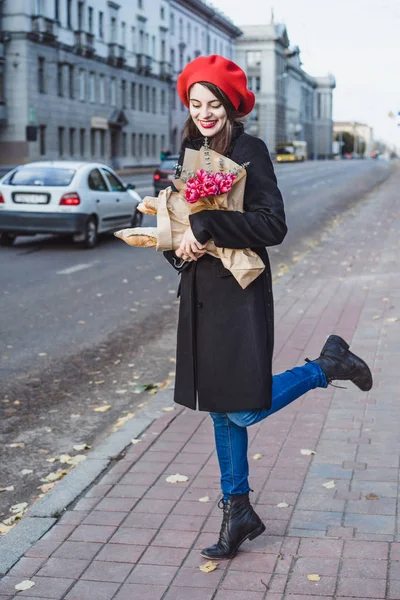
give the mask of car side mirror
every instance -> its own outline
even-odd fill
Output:
[[[126,189],[129,190],[134,190],[136,187],[136,185],[132,183],[129,183],[126,185]]]

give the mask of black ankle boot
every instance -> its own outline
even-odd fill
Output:
[[[336,335],[330,335],[323,348],[319,357],[312,361],[306,359],[307,362],[314,362],[318,364],[326,376],[328,383],[334,380],[350,380],[363,391],[368,391],[372,388],[373,382],[371,371],[365,361],[364,361],[349,350],[349,345],[340,337]]]
[[[252,507],[249,500],[249,494],[234,495],[229,497],[223,504],[223,519],[218,542],[214,545],[203,550],[201,554],[203,557],[211,559],[226,559],[233,558],[236,554],[239,547],[246,539],[252,540],[264,532],[265,526]]]

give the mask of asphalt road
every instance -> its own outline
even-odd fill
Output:
[[[0,248],[0,408],[2,415],[0,426],[0,441],[3,445],[0,472],[0,488],[13,485],[16,490],[0,494],[0,520],[16,502],[30,501],[39,494],[40,478],[59,467],[46,460],[62,453],[74,454],[73,445],[79,443],[94,445],[108,433],[120,417],[135,411],[138,404],[149,403],[152,397],[142,386],[173,380],[175,331],[178,302],[176,298],[177,275],[160,254],[151,249],[132,248],[111,236],[103,238],[94,250],[83,250],[63,240],[46,235],[34,238],[20,237],[12,248]],[[289,232],[284,244],[270,251],[274,277],[279,276],[320,240],[324,232],[334,225],[376,185],[385,180],[390,172],[390,165],[382,161],[361,160],[357,161],[323,161],[291,165],[277,165],[276,172],[285,201]],[[152,194],[151,174],[126,178],[134,182],[139,195]],[[94,409],[105,404],[112,405],[109,410],[100,413]],[[146,217],[144,225],[154,224],[154,218]],[[21,474],[25,468],[33,473]]]

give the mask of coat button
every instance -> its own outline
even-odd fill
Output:
[[[201,308],[203,307],[203,303],[201,302],[197,302],[196,304],[197,308]]]

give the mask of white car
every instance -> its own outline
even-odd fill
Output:
[[[87,248],[93,248],[96,244],[99,233],[112,232],[122,228],[140,226],[143,216],[136,208],[142,198],[134,191],[134,185],[123,183],[116,173],[107,166],[99,163],[64,161],[46,161],[30,163],[16,168],[0,180],[0,245],[11,246],[17,235],[52,234],[72,234],[74,241],[79,241]]]

